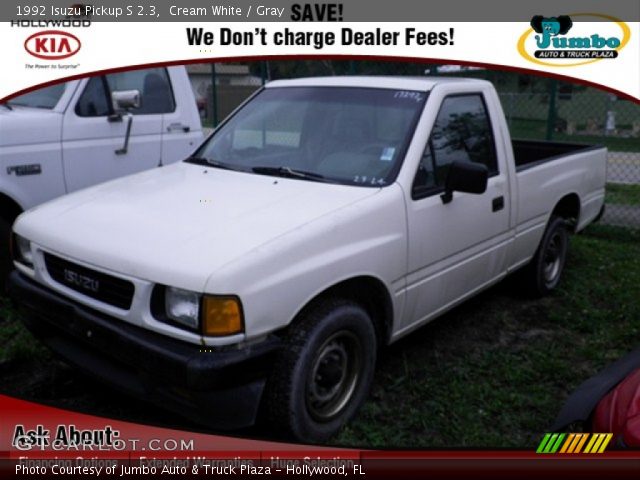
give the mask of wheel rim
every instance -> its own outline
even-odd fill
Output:
[[[335,333],[326,340],[318,350],[313,362],[307,382],[306,404],[308,412],[315,420],[323,422],[329,421],[341,412],[352,398],[360,378],[363,353],[361,343],[357,336],[351,332],[344,330]]]
[[[563,239],[559,232],[553,234],[548,243],[545,251],[543,269],[544,279],[547,284],[553,283],[558,277],[561,269],[563,250]]]

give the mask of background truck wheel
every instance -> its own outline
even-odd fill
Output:
[[[6,283],[9,272],[13,269],[12,258],[11,260],[9,242],[10,242],[11,224],[5,219],[0,216],[0,294],[4,294],[6,291]]]
[[[526,281],[528,285],[528,291],[535,296],[541,296],[547,294],[558,286],[565,264],[569,241],[569,234],[567,229],[565,220],[560,217],[552,216],[536,253],[530,264],[526,268],[524,272]]]
[[[265,394],[267,420],[276,431],[280,431],[299,441],[315,443],[325,441],[337,432],[357,411],[368,395],[375,368],[377,343],[374,327],[368,313],[357,304],[346,300],[327,300],[319,303],[305,314],[301,320],[290,328],[284,348],[275,363]]]

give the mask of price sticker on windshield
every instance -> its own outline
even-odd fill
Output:
[[[425,96],[421,93],[416,91],[398,91],[394,93],[394,98],[401,99],[412,100],[418,103],[422,101],[424,97]]]
[[[387,147],[385,148],[384,148],[380,156],[380,161],[388,162],[392,161],[395,153],[395,148],[393,147]]]

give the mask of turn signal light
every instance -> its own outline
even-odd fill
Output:
[[[242,311],[239,299],[235,297],[215,296],[204,296],[203,300],[202,321],[203,336],[224,336],[242,333],[244,330]]]

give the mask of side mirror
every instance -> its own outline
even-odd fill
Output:
[[[122,113],[125,113],[128,118],[125,137],[123,147],[116,150],[115,153],[118,155],[126,154],[128,151],[128,147],[131,131],[133,116],[130,112],[130,110],[140,108],[141,104],[141,98],[140,91],[136,89],[132,90],[112,91],[111,95],[113,110],[116,112],[114,116],[110,117],[110,121],[122,121]]]
[[[440,196],[444,204],[451,202],[454,191],[476,194],[481,194],[486,191],[488,179],[488,170],[486,166],[478,163],[456,161],[451,164],[445,181],[445,192]]]
[[[137,90],[131,90],[113,91],[111,94],[113,109],[116,112],[127,112],[132,109],[140,108],[141,104],[141,98],[140,91],[136,89]]]

